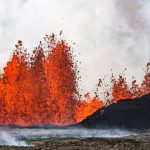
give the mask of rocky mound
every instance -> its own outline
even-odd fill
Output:
[[[128,99],[129,100],[122,100],[117,103],[114,103],[110,105],[99,110],[92,115],[87,118],[77,125],[80,126],[88,128],[117,128],[136,129],[150,129],[150,94],[143,96],[143,97],[132,100]]]

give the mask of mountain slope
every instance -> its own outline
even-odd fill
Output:
[[[150,94],[143,96],[143,97],[132,100],[122,100],[117,103],[114,103],[110,105],[99,110],[92,115],[87,118],[77,125],[78,126],[80,126],[88,128],[117,128],[136,129],[150,129]]]

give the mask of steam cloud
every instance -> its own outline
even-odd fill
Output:
[[[14,136],[16,135],[11,135],[4,131],[1,131],[0,134],[0,145],[4,145],[15,146],[30,146],[28,145],[27,145],[25,141],[20,141]]]
[[[0,0],[0,42],[1,49],[0,52],[0,66],[4,66],[14,45],[18,39],[23,40],[28,49],[32,50],[34,45],[37,45],[38,42],[44,34],[48,34],[53,32],[58,34],[62,28],[63,35],[67,41],[71,40],[77,44],[73,48],[76,49],[77,57],[82,62],[81,66],[81,72],[83,83],[83,89],[91,91],[99,78],[110,73],[110,67],[115,72],[121,73],[124,68],[128,68],[127,74],[130,81],[129,76],[135,75],[140,82],[143,75],[142,69],[150,57],[150,49],[149,51],[150,44],[149,40],[150,40],[150,0],[81,0],[71,1],[65,0],[17,0],[13,1],[9,0]],[[81,56],[77,54],[81,52]]]
[[[82,128],[77,128],[61,129],[43,129],[45,128],[37,129],[32,128],[28,129],[19,129],[15,128],[11,129],[1,127],[0,138],[0,145],[19,146],[32,146],[34,145],[29,145],[24,142],[26,141],[21,141],[17,139],[32,139],[47,138],[60,137],[58,138],[75,137],[77,138],[82,137],[100,137],[107,138],[112,137],[114,138],[128,136],[133,135],[137,135],[137,133],[135,132],[122,129],[111,129],[93,130],[89,130]]]

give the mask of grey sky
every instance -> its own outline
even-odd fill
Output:
[[[85,90],[92,90],[100,77],[102,77],[107,74],[111,75],[110,69],[112,68],[114,72],[118,73],[122,72],[124,68],[128,68],[127,73],[127,78],[130,79],[130,76],[135,75],[140,81],[143,75],[143,68],[150,57],[150,9],[150,0],[13,0],[0,0],[0,66],[3,67],[8,59],[17,40],[21,39],[28,50],[31,51],[38,43],[42,39],[44,35],[53,33],[58,34],[62,29],[64,38],[71,43],[75,42],[77,44],[73,46],[78,59],[83,63],[79,66],[81,69],[81,73],[83,82],[81,87]],[[78,53],[82,53],[79,56]]]

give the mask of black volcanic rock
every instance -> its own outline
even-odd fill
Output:
[[[122,100],[116,103],[114,103],[110,105],[99,110],[92,115],[87,118],[77,125],[78,126],[80,126],[88,128],[116,128],[135,129],[150,129],[150,94],[143,96],[143,97],[132,100]]]

